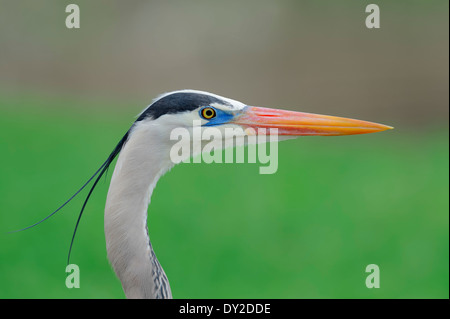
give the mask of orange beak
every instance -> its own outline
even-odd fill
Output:
[[[247,106],[242,111],[242,113],[236,116],[232,123],[240,125],[246,128],[252,128],[256,130],[260,128],[268,129],[273,128],[278,128],[278,135],[293,136],[327,136],[348,135],[372,133],[383,131],[394,128],[385,125],[353,119],[307,113],[282,110],[268,108]]]

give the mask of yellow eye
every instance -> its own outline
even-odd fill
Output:
[[[201,115],[203,118],[208,120],[211,119],[216,116],[216,112],[213,108],[209,107],[208,107],[201,109]]]

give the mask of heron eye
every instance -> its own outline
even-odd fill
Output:
[[[201,115],[203,118],[208,120],[211,119],[216,116],[216,112],[213,108],[209,107],[208,107],[201,109]]]

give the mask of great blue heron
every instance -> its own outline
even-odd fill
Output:
[[[258,128],[276,128],[281,139],[305,135],[309,136],[314,135],[331,136],[369,133],[383,131],[392,127],[364,121],[336,117],[249,106],[241,102],[206,92],[191,90],[182,90],[164,94],[155,99],[139,116],[95,174],[64,204],[44,220],[58,211],[83,189],[89,182],[96,178],[81,209],[72,239],[71,246],[81,217],[87,202],[99,180],[111,164],[117,155],[119,155],[111,181],[106,202],[104,224],[108,259],[121,282],[126,298],[171,298],[172,295],[168,280],[155,254],[150,241],[147,225],[147,210],[153,190],[159,178],[175,164],[170,155],[170,150],[177,141],[170,139],[171,131],[177,128],[192,130],[194,120],[200,121],[202,127],[215,127],[223,131],[227,128],[243,128],[244,134],[258,134]],[[223,139],[227,138],[227,134],[223,134]]]

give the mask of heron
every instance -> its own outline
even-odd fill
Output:
[[[77,220],[69,251],[69,258],[78,225],[87,203],[98,182],[118,156],[107,195],[104,216],[104,227],[107,256],[114,271],[121,282],[125,297],[136,299],[140,298],[163,299],[173,298],[168,279],[156,255],[151,243],[147,225],[148,209],[152,193],[159,179],[176,164],[170,157],[170,150],[177,141],[170,138],[171,131],[177,128],[192,130],[194,121],[200,122],[202,128],[213,127],[223,131],[227,128],[242,128],[243,135],[260,134],[260,129],[276,128],[280,140],[305,136],[331,136],[361,134],[385,131],[393,127],[371,122],[339,117],[253,106],[209,92],[194,90],[179,90],[160,95],[140,113],[129,129],[114,148],[106,160],[89,180],[70,198],[54,212],[39,222],[28,227],[33,227],[54,214],[62,208],[93,180],[93,184],[83,204]],[[224,134],[223,139],[229,138]]]

